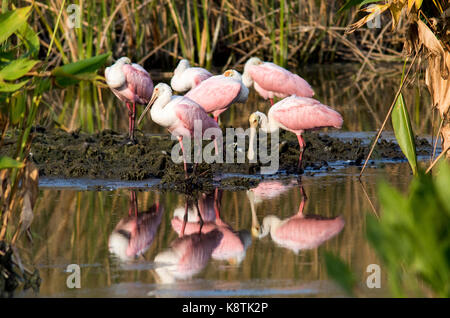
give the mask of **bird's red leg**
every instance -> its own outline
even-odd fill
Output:
[[[215,120],[217,124],[218,122],[218,116],[214,116],[214,120]]]
[[[188,178],[187,169],[187,165],[185,155],[184,148],[182,140],[182,138],[180,135],[178,138],[182,151],[183,158],[184,164],[185,175],[186,179]]]
[[[129,138],[131,138],[131,134],[132,120],[132,109],[130,103],[126,102],[126,105],[128,109],[129,125]]]
[[[303,153],[306,145],[302,136],[301,135],[297,135],[298,140],[300,148],[300,153],[299,158],[298,169],[302,168],[301,167]]]
[[[131,131],[130,138],[133,143],[134,141],[134,131],[135,125],[136,109],[136,104],[137,103],[133,102],[132,114],[131,119]]]
[[[272,107],[274,105],[273,98],[269,98],[271,105]]]
[[[215,189],[214,200],[214,208],[215,212],[216,220],[220,220],[220,210],[219,205],[218,192],[218,188]]]
[[[199,234],[200,234],[204,223],[200,211],[198,204],[198,203],[196,200],[195,202],[197,210],[197,212],[199,219]]]
[[[180,232],[179,237],[185,236],[184,235],[186,224],[188,220],[188,203],[186,199],[185,208],[185,212],[182,225],[182,228]]]
[[[300,188],[301,196],[302,196],[302,200],[299,207],[298,214],[299,216],[304,217],[303,212],[307,198],[306,194],[305,194],[303,186],[301,184]]]

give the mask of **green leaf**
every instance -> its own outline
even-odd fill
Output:
[[[411,126],[409,114],[404,102],[403,96],[404,95],[400,94],[396,102],[392,112],[392,123],[395,135],[398,143],[403,152],[408,160],[414,174],[415,176],[417,173],[417,162],[416,151],[413,132]]]
[[[36,60],[31,60],[27,58],[22,58],[13,61],[0,70],[0,80],[14,80],[18,79],[23,76],[34,67],[34,65],[40,61]]]
[[[356,284],[356,280],[354,274],[350,269],[347,264],[342,261],[339,257],[329,252],[324,252],[325,259],[325,263],[328,275],[332,279],[337,283],[343,288],[345,292],[351,296],[353,296],[353,290]]]
[[[27,47],[29,52],[32,56],[36,56],[38,53],[40,48],[40,44],[38,35],[36,33],[28,23],[25,23],[18,29],[17,34],[22,41],[24,42]]]
[[[12,83],[0,82],[0,92],[12,92],[16,91],[24,86],[28,81],[29,80],[25,80],[19,83]]]
[[[0,15],[0,44],[7,40],[13,33],[25,23],[31,10],[32,6],[28,6],[4,13]]]
[[[63,86],[67,86],[72,85],[77,83],[81,80],[90,80],[93,78],[92,74],[96,72],[100,68],[104,65],[111,53],[107,53],[72,63],[56,68],[52,71],[52,75],[56,76],[56,81],[58,85]]]
[[[21,168],[24,166],[23,162],[20,162],[16,160],[6,156],[0,156],[0,169],[17,168]]]

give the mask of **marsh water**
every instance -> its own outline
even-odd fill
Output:
[[[18,297],[322,297],[342,297],[347,295],[327,276],[324,260],[324,250],[339,256],[351,267],[357,277],[360,296],[389,297],[386,274],[381,267],[381,288],[369,289],[366,284],[367,268],[370,264],[382,264],[365,238],[365,223],[367,214],[378,214],[377,183],[385,179],[404,193],[412,177],[409,166],[404,160],[394,162],[384,161],[376,162],[367,169],[361,184],[357,177],[362,167],[336,163],[331,170],[308,171],[301,177],[281,174],[272,178],[264,178],[255,189],[220,189],[200,194],[195,199],[169,190],[160,191],[155,187],[160,180],[155,179],[136,182],[109,180],[40,178],[40,194],[34,210],[31,245],[24,234],[18,243],[23,263],[38,267],[42,281],[39,294],[30,290],[17,294]],[[395,93],[398,77],[389,73],[354,83],[348,78],[349,70],[342,66],[338,69],[325,68],[312,69],[304,76],[316,89],[316,98],[342,112],[345,124],[341,132],[332,132],[336,137],[347,138],[364,135],[368,141],[384,117]],[[290,243],[273,233],[261,236],[264,219],[271,214],[282,220],[291,220],[297,216],[305,198],[304,193],[307,198],[300,218],[308,221],[290,232],[300,243]],[[411,87],[405,97],[412,116],[414,132],[422,136],[431,131],[432,119],[426,107],[428,95],[417,98],[416,89]],[[269,107],[253,95],[246,105],[224,114],[221,124],[247,127],[248,115],[257,109],[263,110]],[[124,108],[120,105],[109,110],[110,118],[105,127],[126,132],[127,124]],[[68,288],[67,281],[71,273],[67,268],[70,263],[80,267],[80,288]],[[143,128],[143,132],[163,132],[149,124]],[[203,220],[203,227],[199,228],[199,213]]]

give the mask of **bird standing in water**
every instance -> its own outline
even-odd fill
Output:
[[[264,62],[256,57],[251,57],[246,63],[244,67],[244,72],[242,78],[243,82],[248,88],[253,84],[255,89],[264,99],[269,99],[273,107],[273,97],[284,98],[293,95],[301,97],[314,97],[314,92],[309,84],[301,77],[271,62]]]
[[[126,57],[122,57],[111,66],[105,69],[105,76],[107,84],[115,95],[122,101],[126,103],[129,113],[129,134],[130,142],[134,144],[134,132],[136,112],[136,103],[146,105],[149,101],[153,92],[153,82],[148,72],[138,64],[132,63],[130,59]]]
[[[186,94],[185,96],[199,104],[208,114],[212,113],[216,122],[218,122],[219,115],[225,111],[234,103],[245,103],[247,100],[249,91],[247,87],[243,84],[241,75],[236,70],[228,70],[222,75],[217,75],[209,78],[201,83]]]
[[[262,131],[271,133],[281,128],[292,132],[296,134],[299,142],[300,150],[298,168],[301,168],[302,157],[306,144],[301,134],[307,130],[313,130],[328,127],[334,127],[340,129],[343,123],[343,118],[339,113],[327,106],[314,99],[310,98],[294,96],[290,96],[278,102],[269,109],[268,116],[260,112],[256,112],[250,115],[249,120],[251,128],[257,128],[260,124]],[[251,129],[249,143],[248,159],[253,161],[255,154],[252,146],[255,141],[256,129]]]
[[[207,79],[213,75],[210,72],[203,68],[197,67],[191,67],[188,60],[184,59],[179,62],[179,63],[175,70],[174,69],[174,74],[171,80],[171,86],[174,91],[181,93],[183,93],[192,89],[199,85],[201,82]]]
[[[183,142],[183,137],[190,138],[194,135],[194,128],[195,121],[201,121],[202,137],[206,129],[215,128],[221,132],[217,123],[210,117],[206,113],[201,106],[184,96],[180,96],[172,95],[172,90],[166,83],[159,83],[154,89],[151,99],[138,121],[138,126],[146,113],[151,108],[150,112],[152,120],[158,124],[167,128],[172,135],[176,136],[180,144],[183,154],[184,167],[186,179],[188,177],[187,172],[187,166]],[[218,152],[216,140],[215,139],[216,153]]]

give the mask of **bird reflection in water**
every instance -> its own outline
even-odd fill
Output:
[[[109,251],[123,261],[130,261],[137,258],[147,251],[151,245],[161,221],[164,210],[163,206],[158,201],[146,211],[138,213],[138,205],[136,193],[135,191],[130,191],[130,201],[129,205],[128,216],[121,219],[113,231],[109,238]]]
[[[333,237],[340,233],[343,228],[345,223],[342,216],[331,218],[324,217],[319,215],[304,215],[303,212],[307,198],[303,186],[300,185],[300,190],[302,197],[298,212],[289,218],[283,220],[274,215],[269,215],[264,218],[261,227],[257,218],[255,209],[250,197],[252,212],[252,234],[258,238],[262,238],[266,236],[270,233],[272,240],[279,246],[292,250],[296,254],[301,250],[314,249]]]
[[[223,221],[220,214],[222,194],[223,191],[216,188],[213,193],[206,194],[202,194],[198,200],[191,209],[186,208],[185,214],[181,218],[181,209],[175,211],[172,221],[172,228],[180,235],[202,232],[203,233],[208,233],[214,230],[218,230],[223,236],[219,244],[214,250],[212,254],[213,259],[221,261],[227,261],[232,265],[237,265],[241,263],[245,257],[247,248],[250,246],[252,241],[250,233],[246,230],[235,231],[230,225]]]
[[[186,234],[174,240],[171,244],[170,248],[158,254],[155,258],[155,270],[157,282],[163,284],[169,284],[174,283],[178,280],[186,280],[201,272],[206,266],[211,257],[213,250],[217,247],[223,236],[218,230],[214,230],[207,233],[198,233]]]

